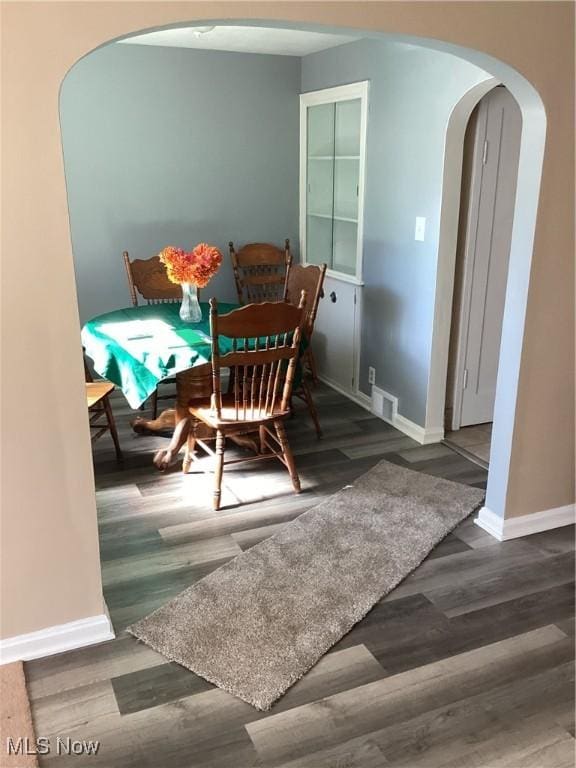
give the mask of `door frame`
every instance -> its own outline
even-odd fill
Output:
[[[439,246],[429,374],[426,403],[425,434],[435,435],[437,443],[443,439],[447,393],[447,377],[452,320],[453,300],[461,194],[464,145],[465,134],[472,112],[483,97],[502,82],[491,76],[469,89],[455,106],[450,116],[446,132],[440,224]]]
[[[466,225],[464,235],[465,240],[462,248],[463,264],[460,309],[459,311],[455,358],[451,423],[452,432],[458,430],[461,426],[467,346],[466,341],[470,319],[473,267],[471,243],[475,241],[477,229],[480,204],[480,183],[478,161],[478,125],[476,125],[473,148],[472,169],[470,180],[469,202],[466,219]],[[491,89],[483,98],[495,90]]]
[[[456,346],[454,354],[454,378],[450,383],[453,388],[452,407],[450,425],[452,432],[462,428],[462,414],[464,403],[466,364],[474,274],[474,244],[477,238],[478,224],[481,196],[484,161],[480,162],[480,157],[483,156],[485,143],[480,140],[480,126],[478,121],[474,128],[473,152],[465,230],[461,251],[462,257],[462,277]],[[498,88],[503,86],[497,86],[482,97],[477,106]],[[519,113],[520,109],[516,102]]]

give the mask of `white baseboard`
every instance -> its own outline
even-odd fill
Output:
[[[444,437],[444,429],[427,429],[420,426],[398,413],[396,413],[392,423],[393,426],[421,444],[424,445],[441,442]]]
[[[387,418],[374,410],[372,400],[369,396],[358,390],[354,392],[347,390],[325,376],[319,376],[320,380],[329,386],[380,418],[419,443],[423,445],[442,442],[444,435],[444,429],[429,429],[423,428],[397,412],[397,399],[387,393],[382,393],[396,401],[391,418]]]
[[[0,640],[0,665],[16,661],[24,661],[43,657],[114,639],[115,634],[107,613],[75,621],[41,630]]]
[[[329,378],[319,374],[319,379],[330,387],[346,397],[352,400],[362,407],[370,411],[371,411],[371,402],[368,396],[358,390],[356,391],[349,391]]]
[[[397,429],[422,445],[440,442],[444,436],[444,430],[428,430],[416,424],[398,412],[398,398],[390,393],[383,390],[372,384],[372,398],[366,398],[371,404],[372,412]],[[387,401],[390,405],[389,414],[382,413],[376,405],[377,402],[383,403]]]
[[[576,504],[571,504],[523,516],[507,518],[502,518],[486,507],[481,508],[474,522],[498,540],[503,541],[529,535],[567,525],[573,524],[576,520]]]

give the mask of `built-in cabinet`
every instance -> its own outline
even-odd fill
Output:
[[[327,263],[330,273],[361,281],[362,231],[367,99],[367,81],[301,95],[301,248],[303,261],[313,264]]]
[[[358,388],[358,366],[362,277],[363,212],[368,86],[367,81],[303,94],[300,98],[300,251],[303,264],[327,264],[328,268],[323,299],[320,304],[313,342],[316,359],[321,377],[342,391],[353,394]]]

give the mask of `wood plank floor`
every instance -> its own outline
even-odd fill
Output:
[[[446,432],[444,443],[466,457],[486,468],[488,468],[490,457],[492,430],[492,422],[460,428],[459,430]]]
[[[211,479],[200,475],[158,474],[151,465],[151,454],[166,438],[133,436],[128,425],[131,414],[119,396],[113,400],[126,460],[124,469],[117,468],[107,435],[94,446],[104,592],[117,637],[107,643],[25,664],[37,736],[101,741],[97,756],[51,755],[40,757],[40,766],[105,766],[109,768],[375,768],[572,768],[574,764],[573,664],[574,660],[574,530],[569,527],[499,544],[468,519],[443,541],[417,570],[381,602],[267,713],[262,713],[166,659],[124,633],[125,627],[354,479],[384,458],[407,467],[484,488],[486,471],[443,445],[421,446],[325,386],[315,392],[325,436],[318,442],[303,410],[287,426],[305,492],[295,497],[285,469],[274,462],[242,466],[225,474],[222,511],[211,512]]]

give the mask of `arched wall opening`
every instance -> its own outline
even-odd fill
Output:
[[[458,223],[460,208],[464,139],[467,125],[474,108],[486,94],[500,83],[496,78],[490,78],[469,89],[455,106],[450,116],[446,132],[438,261],[430,367],[427,398],[426,429],[433,434],[443,434],[450,333],[452,318],[452,303],[458,234]]]
[[[492,437],[492,449],[485,505],[480,512],[477,523],[501,539],[503,533],[514,426],[532,255],[546,134],[546,115],[540,96],[518,73],[505,71],[496,63],[489,71],[499,76],[470,90],[456,106],[450,118],[446,138],[445,168],[433,339],[427,404],[426,423],[431,430],[443,428],[446,393],[446,378],[453,291],[464,132],[473,108],[487,92],[500,83],[505,85],[519,104],[522,115],[522,127],[517,188],[497,380]]]
[[[480,68],[487,73],[486,79],[464,92],[452,111],[446,130],[434,307],[427,388],[425,422],[422,426],[426,442],[433,442],[442,438],[446,387],[446,376],[459,208],[463,145],[466,126],[472,110],[484,95],[498,84],[503,83],[516,99],[522,111],[523,124],[509,276],[502,336],[492,443],[493,455],[489,473],[486,503],[489,514],[504,519],[506,512],[507,481],[510,458],[530,268],[546,130],[546,119],[543,104],[535,89],[517,72],[507,65],[481,52],[462,48],[439,41],[401,35],[368,32],[361,32],[367,39],[394,41],[451,54]],[[224,25],[273,27],[345,34],[360,31],[347,28],[248,20],[221,21],[214,17],[209,23]],[[194,21],[144,29],[102,44],[100,48],[124,38],[161,30],[195,26]],[[196,23],[201,26],[208,23],[204,20]],[[98,49],[86,53],[84,58]]]
[[[573,5],[560,3],[543,13],[539,4],[370,3],[262,4],[259,8],[239,3],[210,4],[161,2],[110,4],[96,2],[67,4],[11,4],[3,10],[3,153],[3,248],[5,255],[2,285],[3,341],[4,377],[3,455],[2,637],[7,638],[101,614],[102,596],[89,435],[86,421],[84,387],[58,119],[58,90],[67,72],[81,57],[111,41],[147,30],[193,24],[230,23],[340,31],[357,27],[375,40],[389,37],[448,51],[479,65],[510,90],[522,110],[523,130],[504,337],[517,343],[510,362],[499,370],[499,392],[507,393],[496,405],[495,418],[506,438],[495,443],[486,504],[499,515],[535,517],[539,511],[571,506],[574,498],[573,452],[573,204]],[[35,461],[33,478],[21,450],[26,435],[33,436]],[[546,124],[544,103],[549,121],[536,239],[534,235]],[[534,242],[535,248],[526,327],[526,300]],[[38,398],[37,371],[43,371],[42,397]],[[20,542],[26,540],[30,557],[21,558]],[[543,389],[552,407],[540,408]],[[522,353],[522,379],[518,390],[518,372]],[[545,432],[556,435],[553,441],[541,440]]]

